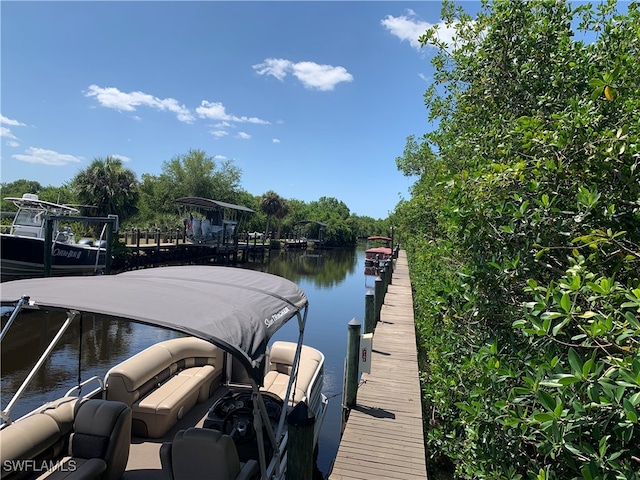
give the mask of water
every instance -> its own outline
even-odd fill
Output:
[[[272,252],[271,258],[263,263],[250,263],[242,266],[283,276],[298,284],[306,293],[310,305],[304,339],[304,343],[322,351],[325,356],[324,394],[329,398],[329,405],[318,443],[317,467],[324,478],[328,475],[339,445],[344,362],[347,342],[347,324],[354,317],[363,323],[365,303],[364,246],[353,249]],[[174,337],[174,333],[136,324],[85,316],[83,320],[82,380],[94,375],[103,377],[109,367],[152,344]],[[2,357],[0,387],[0,402],[3,409],[26,375],[37,358],[65,318],[52,315],[44,321],[34,322],[36,313],[23,316],[21,325],[15,324],[3,344]],[[76,383],[78,375],[78,324],[65,334],[59,347],[50,357],[12,412],[12,418],[16,418],[36,408],[46,400],[62,396]],[[295,341],[297,337],[297,322],[291,321],[277,333],[277,339]],[[47,392],[46,398],[39,392]]]

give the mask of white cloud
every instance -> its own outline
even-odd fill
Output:
[[[110,157],[114,158],[119,159],[124,163],[130,162],[131,160],[131,158],[123,155],[115,154],[111,154]]]
[[[87,97],[95,97],[102,107],[111,108],[120,111],[136,111],[136,107],[140,106],[144,106],[161,111],[168,111],[174,113],[179,121],[192,124],[195,119],[190,110],[173,98],[168,98],[162,99],[140,91],[128,92],[123,92],[114,87],[103,88],[96,85],[91,85],[85,95]]]
[[[306,88],[324,91],[331,91],[340,83],[353,81],[353,77],[343,66],[335,66],[306,61],[297,63],[284,59],[267,58],[263,63],[254,65],[252,68],[260,75],[270,75],[282,81],[289,73],[295,76]]]
[[[72,155],[59,153],[51,150],[33,147],[28,147],[25,154],[15,154],[11,156],[15,159],[29,163],[57,166],[64,166],[73,163],[78,163],[82,161],[82,157],[77,157]]]
[[[0,137],[9,139],[6,143],[6,145],[13,147],[19,146],[19,144],[16,140],[19,138],[15,136],[8,127],[0,126]],[[15,126],[26,126],[25,124],[13,119],[8,118],[1,114],[0,115],[0,124],[4,125]]]
[[[268,58],[261,64],[257,64],[252,67],[258,74],[263,75],[270,75],[282,81],[286,77],[290,70],[292,63],[291,61],[284,59],[280,59]]]
[[[280,139],[274,138],[272,140],[273,143],[281,143]]]
[[[230,134],[227,131],[223,130],[212,130],[211,133],[214,136],[218,138],[221,138],[228,135]]]
[[[219,102],[211,102],[203,99],[200,106],[196,108],[196,112],[201,118],[205,118],[227,122],[231,121],[241,123],[248,123],[268,125],[271,122],[254,117],[249,117],[243,116],[239,117],[234,115],[228,114],[223,104]]]
[[[237,134],[237,138],[246,139],[250,139],[251,137],[251,135],[250,135],[245,132],[240,132]]]
[[[13,119],[10,119],[1,114],[0,115],[0,123],[12,126],[26,126],[25,124]]]
[[[418,20],[415,14],[412,10],[408,10],[407,15],[396,17],[388,15],[380,22],[391,34],[397,37],[402,41],[408,41],[411,46],[417,50],[421,48],[418,38],[424,34],[430,28],[437,27],[437,37],[447,45],[451,46],[454,44],[453,39],[456,36],[455,25],[447,26],[442,22],[435,24]]]
[[[17,140],[17,138],[16,136],[12,134],[10,129],[6,127],[0,127],[0,137],[2,137],[10,139]]]

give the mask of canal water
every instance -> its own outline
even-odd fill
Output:
[[[339,445],[344,362],[346,351],[348,322],[354,318],[363,323],[367,282],[371,282],[371,277],[364,277],[364,245],[349,249],[302,251],[288,250],[271,253],[270,258],[261,263],[249,263],[237,268],[252,268],[285,277],[298,284],[307,295],[310,305],[304,339],[304,343],[323,351],[325,359],[324,393],[329,399],[328,409],[318,443],[317,475],[327,478]],[[173,333],[146,326],[120,321],[105,321],[92,315],[82,321],[83,334],[81,379],[86,379],[94,375],[103,377],[110,366],[153,344],[174,337]],[[0,403],[4,409],[42,351],[64,319],[53,315],[35,323],[29,316],[42,313],[30,313],[11,329],[3,344],[10,346],[1,351]],[[18,418],[49,399],[61,397],[77,382],[79,369],[78,354],[77,329],[64,335],[60,344],[34,379],[30,387],[12,411],[12,418]],[[277,333],[277,339],[295,341],[297,337],[297,322],[290,322]],[[45,399],[40,392],[48,392]]]

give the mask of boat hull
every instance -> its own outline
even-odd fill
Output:
[[[0,270],[2,281],[7,281],[22,278],[39,277],[44,275],[44,239],[13,235],[3,234],[0,237]],[[76,244],[70,244],[55,242],[52,248],[52,258],[51,275],[57,276],[68,275],[91,274],[104,269],[105,263],[105,249],[90,245]],[[96,264],[96,255],[100,256]]]

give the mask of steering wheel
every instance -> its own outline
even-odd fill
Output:
[[[222,430],[224,434],[231,436],[235,443],[242,444],[246,443],[255,438],[256,434],[253,424],[253,411],[249,408],[243,407],[231,411],[224,417]]]

